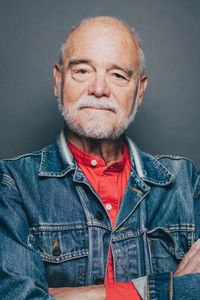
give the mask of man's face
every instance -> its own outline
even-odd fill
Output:
[[[134,107],[139,79],[139,59],[138,48],[136,43],[128,31],[122,28],[93,24],[93,26],[88,25],[81,28],[71,36],[68,42],[64,64],[62,83],[62,107],[65,120],[70,129],[79,135],[87,137],[100,139],[107,138],[116,138],[124,131],[132,119],[131,115]]]

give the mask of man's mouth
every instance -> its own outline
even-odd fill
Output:
[[[87,109],[98,110],[102,110],[106,111],[104,110],[108,111],[115,112],[115,110],[110,108],[104,107],[100,107],[96,106],[98,107],[94,106],[85,106],[80,108],[81,109]]]

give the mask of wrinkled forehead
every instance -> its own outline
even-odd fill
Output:
[[[117,54],[116,52],[122,53],[124,50],[127,57],[130,55],[130,60],[134,55],[134,60],[139,63],[139,47],[138,42],[134,35],[129,28],[120,22],[115,20],[109,20],[105,21],[101,20],[94,20],[81,25],[72,32],[66,40],[65,61],[78,53],[80,57],[80,48],[84,53],[84,49],[90,48],[91,50],[93,49],[101,51],[104,50],[103,46],[107,49],[113,49],[113,55]]]

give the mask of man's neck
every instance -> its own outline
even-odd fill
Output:
[[[115,140],[103,139],[101,140],[82,137],[78,135],[77,135],[67,128],[65,128],[65,134],[66,138],[69,142],[80,150],[84,151],[86,153],[100,157],[105,161],[106,165],[121,160],[123,153],[123,145],[125,140],[124,136],[122,136]]]

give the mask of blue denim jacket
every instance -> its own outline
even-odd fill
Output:
[[[72,155],[67,146],[63,133],[61,133],[56,142],[40,151],[18,157],[14,159],[5,160],[0,163],[0,252],[1,267],[0,272],[0,294],[5,299],[13,300],[34,299],[55,299],[48,292],[48,287],[52,287],[93,285],[105,277],[109,250],[111,246],[114,263],[114,272],[115,280],[119,282],[132,281],[143,299],[163,300],[168,299],[195,300],[200,299],[200,274],[190,274],[178,277],[173,277],[176,268],[195,240],[199,238],[200,218],[200,178],[192,163],[187,159],[169,156],[158,156],[154,157],[139,150],[130,139],[127,139],[132,165],[129,179],[114,227],[112,228],[110,219],[98,195],[75,162]]]

